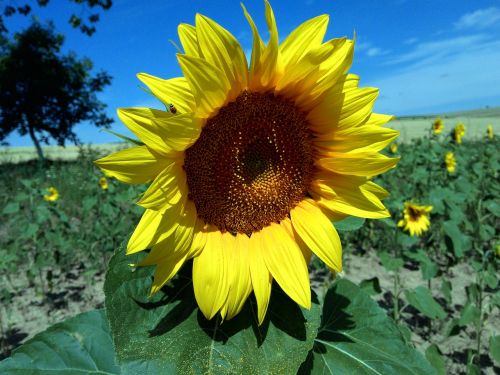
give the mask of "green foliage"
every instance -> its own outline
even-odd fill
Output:
[[[106,310],[112,330],[118,361],[123,369],[123,374],[186,373],[192,371],[196,373],[282,373],[291,374],[295,373],[311,348],[320,322],[319,304],[314,302],[311,311],[301,309],[276,287],[273,291],[266,319],[262,325],[258,327],[256,313],[257,307],[254,301],[248,301],[240,314],[230,321],[221,322],[217,317],[208,322],[197,308],[191,283],[191,264],[187,264],[176,278],[160,292],[151,298],[147,298],[154,269],[150,267],[131,268],[128,264],[138,262],[138,256],[125,256],[123,248],[115,254],[111,260],[105,282]]]
[[[392,374],[416,374],[428,375],[435,374],[434,370],[421,354],[411,347],[407,346],[398,328],[386,314],[364,291],[348,280],[340,279],[330,288],[325,298],[321,325],[311,353],[301,369],[300,374]]]
[[[442,319],[446,318],[446,314],[440,305],[436,302],[431,293],[429,289],[421,286],[405,291],[406,298],[411,305],[417,309],[423,314],[428,317],[432,319]]]
[[[436,371],[437,375],[446,375],[446,370],[444,358],[443,359],[442,354],[439,349],[437,345],[433,344],[432,344],[425,350],[425,355],[430,364],[433,366]]]
[[[43,375],[49,375],[56,374],[60,375],[99,374],[103,375],[120,374],[120,370],[116,364],[114,350],[109,331],[108,323],[102,309],[84,313],[60,323],[56,324],[27,342],[16,350],[13,355],[0,363],[0,373],[4,375],[36,374]]]

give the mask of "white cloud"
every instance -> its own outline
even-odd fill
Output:
[[[464,106],[481,106],[500,102],[500,75],[498,71],[498,61],[500,61],[500,40],[492,40],[483,35],[471,35],[467,37],[449,39],[417,44],[412,51],[391,60],[394,68],[389,75],[366,83],[370,86],[379,87],[381,94],[376,106],[377,111],[399,114],[438,112],[446,108],[452,108],[459,109]]]
[[[412,50],[404,54],[391,58],[385,63],[389,65],[411,62],[409,63],[434,61],[454,54],[467,51],[481,45],[488,39],[488,36],[483,34],[471,34],[473,35],[462,36],[453,38],[431,41],[433,42],[424,42],[416,44]]]
[[[371,47],[366,51],[366,55],[370,57],[372,57],[384,55],[388,53],[388,51],[382,49],[377,47]]]
[[[415,37],[410,38],[407,39],[402,43],[410,45],[412,44],[415,44],[419,39]]]
[[[491,26],[495,24],[500,22],[500,9],[495,7],[492,7],[484,9],[480,9],[473,12],[464,14],[455,24],[456,29],[467,29],[472,28],[483,29]]]

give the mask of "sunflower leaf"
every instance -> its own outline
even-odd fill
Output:
[[[335,228],[339,231],[354,231],[360,229],[363,225],[366,219],[357,217],[351,216],[339,221],[338,221],[334,223]]]
[[[280,373],[295,374],[312,346],[320,323],[320,310],[317,302],[313,302],[311,310],[302,310],[278,288],[273,288],[266,319],[260,327],[256,323],[257,306],[253,299],[249,299],[243,309],[235,318],[221,323],[217,317],[208,322],[196,306],[191,279],[191,263],[186,264],[172,281],[158,293],[148,299],[154,267],[130,268],[129,263],[139,263],[141,255],[125,256],[123,248],[112,257],[105,283],[106,309],[109,319],[118,360],[123,374],[196,373]]]
[[[313,349],[301,367],[299,374],[340,374],[385,375],[398,374],[431,375],[437,373],[421,353],[407,345],[397,326],[376,303],[363,291],[353,283],[345,279],[340,279],[334,283],[326,295],[323,310],[322,323]]]
[[[103,310],[94,310],[69,319],[61,323],[56,324],[36,336],[14,351],[13,355],[0,363],[0,373],[4,375],[29,374],[49,375],[54,374],[62,375],[95,374],[107,375],[120,374],[120,370],[115,361],[115,354],[109,331],[108,323]]]

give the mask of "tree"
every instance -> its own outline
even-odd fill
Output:
[[[69,22],[73,28],[77,28],[83,33],[91,36],[96,30],[95,25],[100,19],[99,9],[106,10],[110,9],[112,5],[112,0],[67,0],[70,2],[75,4],[80,7],[80,11],[78,15],[73,12],[69,17]],[[51,0],[27,0],[19,2],[18,0],[0,0],[0,34],[8,31],[4,21],[4,17],[11,17],[17,14],[17,15],[26,16],[33,13],[32,7],[36,4],[40,7],[44,7],[48,5]],[[1,11],[3,7],[3,13]]]
[[[44,160],[40,142],[48,143],[50,136],[61,146],[68,140],[76,144],[80,142],[73,130],[74,125],[82,121],[89,121],[100,127],[109,127],[113,120],[105,115],[106,105],[97,99],[96,93],[100,92],[111,83],[111,77],[104,70],[92,76],[92,62],[88,59],[78,59],[74,53],[63,55],[60,51],[64,41],[64,36],[55,33],[53,25],[44,26],[36,22],[23,32],[16,34],[14,40],[2,45],[0,59],[0,142],[16,128],[21,135],[29,134],[36,148],[40,160]]]

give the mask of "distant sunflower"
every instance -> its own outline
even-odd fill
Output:
[[[494,137],[493,127],[490,123],[487,127],[487,136],[491,141]]]
[[[264,44],[250,15],[242,8],[254,34],[250,67],[238,41],[225,29],[207,17],[197,14],[195,26],[181,24],[178,29],[184,53],[176,55],[185,77],[166,80],[142,73],[137,76],[166,107],[168,111],[143,108],[120,109],[117,114],[125,124],[145,144],[115,153],[95,162],[108,175],[126,183],[153,182],[137,204],[147,209],[128,243],[127,255],[151,248],[150,252],[139,265],[157,265],[151,292],[156,293],[171,279],[188,259],[194,258],[192,275],[195,296],[201,311],[209,320],[218,312],[228,320],[237,314],[252,291],[257,299],[259,324],[263,321],[268,306],[273,279],[295,302],[310,309],[311,299],[307,265],[313,252],[335,272],[342,270],[342,250],[339,237],[332,223],[349,215],[371,218],[384,218],[390,215],[380,200],[389,193],[367,179],[393,168],[400,159],[387,157],[379,152],[398,136],[397,131],[382,127],[392,116],[371,113],[379,90],[372,88],[358,88],[359,76],[346,74],[352,62],[354,42],[345,38],[323,41],[328,21],[328,15],[318,16],[300,25],[280,44],[272,7],[265,1],[266,19],[270,35],[269,43]]]
[[[44,200],[53,202],[58,200],[59,198],[59,194],[58,190],[54,187],[51,187],[47,188],[47,194],[46,194],[43,196]]]
[[[444,125],[442,119],[438,117],[439,118],[436,118],[432,125],[432,129],[434,134],[436,135],[441,134],[444,129]]]
[[[412,202],[405,202],[403,212],[403,218],[397,223],[398,227],[402,227],[404,231],[409,231],[411,236],[420,236],[423,232],[427,231],[430,225],[429,214],[433,207],[431,206],[421,206],[416,204]]]
[[[398,149],[398,145],[395,143],[391,143],[390,145],[390,149],[391,153],[395,154],[396,152],[397,154]]]
[[[445,165],[448,172],[449,173],[454,173],[456,169],[456,160],[452,151],[450,151],[446,153],[445,158]]]
[[[98,183],[101,188],[101,189],[106,190],[108,189],[109,185],[107,179],[104,177],[102,177],[100,178]]]
[[[465,125],[462,123],[458,123],[454,129],[453,132],[453,138],[455,142],[455,143],[460,144],[462,143],[462,138],[465,134]]]

